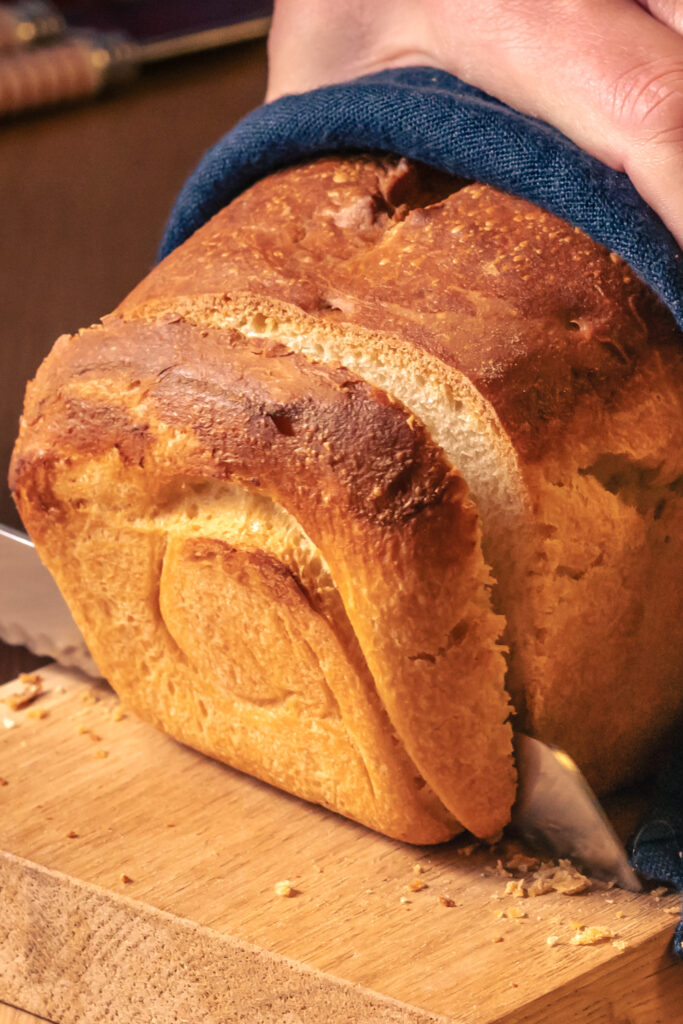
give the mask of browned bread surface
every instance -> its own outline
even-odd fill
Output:
[[[457,181],[406,161],[328,158],[273,174],[238,197],[160,265],[123,302],[124,313],[151,299],[243,291],[291,303],[309,313],[401,335],[465,373],[494,405],[514,443],[525,457],[541,457],[552,443],[558,443],[582,401],[608,406],[617,401],[624,385],[652,358],[653,348],[667,352],[667,359],[680,362],[680,334],[671,316],[619,258],[561,220],[526,201],[478,184],[463,186]]]
[[[163,262],[101,326],[58,342],[30,390],[13,466],[13,484],[22,515],[43,557],[61,584],[105,674],[138,712],[185,741],[254,774],[401,838],[423,843],[447,838],[461,823],[483,836],[506,822],[514,788],[500,630],[510,649],[507,682],[522,727],[569,750],[602,791],[638,775],[683,708],[679,660],[683,636],[682,364],[679,331],[622,261],[560,221],[520,200],[395,159],[326,159],[275,174],[249,189]],[[496,579],[492,614],[477,515],[464,476],[481,517],[484,555]]]
[[[25,418],[32,431],[14,461],[14,486],[25,523],[68,598],[103,671],[132,708],[194,745],[241,768],[400,837],[423,843],[448,838],[459,820],[480,834],[492,834],[504,824],[515,788],[499,620],[490,610],[476,514],[460,478],[411,413],[343,368],[314,364],[269,341],[249,341],[233,329],[197,330],[175,316],[150,324],[110,317],[103,326],[60,341],[31,388]],[[241,523],[241,509],[251,497],[252,521]],[[259,530],[258,517],[275,520]]]
[[[493,407],[519,474],[507,490],[507,501],[527,510],[519,517],[501,515],[502,500],[487,479],[479,480],[482,451],[469,461],[473,439],[458,440],[448,453],[467,479],[482,515],[484,552],[497,580],[497,608],[507,616],[510,665],[507,682],[522,727],[570,750],[597,788],[606,791],[646,770],[652,748],[681,713],[683,698],[678,662],[683,641],[682,588],[683,356],[680,333],[671,316],[619,258],[549,213],[485,186],[428,177],[423,191],[421,169],[404,160],[351,158],[343,162],[330,158],[275,174],[241,195],[147,277],[122,305],[127,316],[177,295],[173,306],[217,322],[239,322],[245,295],[259,295],[262,311],[276,298],[322,321],[353,323],[394,335],[467,375]],[[273,313],[274,333],[286,343],[312,329],[296,324],[292,312],[279,307]],[[387,388],[417,412],[414,392],[403,396],[404,381],[397,378]],[[329,344],[327,354],[348,362],[346,347]],[[505,445],[495,442],[495,457],[502,461]],[[430,422],[430,432],[440,443],[438,422]],[[363,374],[374,380],[375,366],[364,365]]]

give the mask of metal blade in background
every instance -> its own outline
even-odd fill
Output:
[[[41,562],[29,537],[21,532],[5,526],[0,526],[0,639],[9,644],[25,646],[37,655],[51,657],[64,666],[77,668],[94,678],[101,676],[58,588],[51,575]]]
[[[519,779],[517,799],[512,812],[512,824],[516,831],[532,845],[546,847],[556,857],[569,859],[579,864],[592,876],[602,880],[616,880],[621,887],[638,893],[643,889],[627,859],[625,850],[581,772],[569,755],[521,733],[515,733],[515,749]]]

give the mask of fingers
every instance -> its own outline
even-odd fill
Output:
[[[584,149],[613,168],[626,172],[638,190],[683,245],[683,0],[519,0],[372,0],[277,0],[269,46],[270,69],[267,99],[345,80],[387,67],[426,64],[443,68],[518,109],[551,123]]]
[[[460,5],[458,24],[448,23],[448,34],[433,38],[437,61],[459,76],[521,110],[553,124],[576,143],[613,168],[625,171],[646,201],[656,210],[678,240],[683,245],[683,37],[632,0],[553,0],[543,5],[543,15],[536,0],[469,0]],[[680,20],[679,4],[651,0],[651,6],[673,21]],[[441,23],[452,5],[444,0],[433,0],[433,12]]]

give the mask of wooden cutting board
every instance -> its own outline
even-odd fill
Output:
[[[45,692],[26,710],[0,708],[0,859],[0,1000],[62,1024],[233,1024],[317,1024],[321,1022],[448,1022],[460,1024],[655,1024],[683,1020],[683,966],[668,954],[680,896],[639,895],[603,888],[572,896],[553,893],[525,900],[504,895],[509,876],[496,863],[502,851],[468,850],[464,840],[434,848],[404,846],[210,761],[121,712],[109,688],[51,666],[40,671]],[[615,937],[595,946],[570,945],[577,924],[608,927]],[[295,892],[278,896],[278,883],[288,881]],[[0,701],[17,686],[0,687]]]

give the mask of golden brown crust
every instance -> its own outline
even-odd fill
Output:
[[[391,725],[418,772],[450,813],[478,834],[491,834],[504,825],[515,788],[501,653],[496,647],[498,619],[487,611],[477,517],[462,480],[414,416],[382,392],[340,367],[313,364],[266,339],[247,340],[235,330],[198,329],[174,315],[152,323],[108,317],[103,326],[61,341],[39,373],[27,403],[25,421],[31,424],[30,438],[13,462],[12,481],[22,512],[39,546],[57,518],[75,514],[53,495],[60,462],[85,461],[95,464],[114,450],[122,469],[144,470],[151,494],[166,481],[210,479],[238,485],[282,505],[323,555]],[[238,576],[266,573],[276,607],[291,590],[292,573],[274,573],[272,559],[260,562],[252,553],[234,569]],[[200,558],[195,543],[181,558],[205,563],[209,556],[205,542]],[[469,724],[484,707],[487,725],[473,730]],[[165,603],[164,621],[174,621],[173,603]],[[167,434],[184,440],[180,445],[161,441]],[[482,674],[481,694],[474,690]]]
[[[680,335],[670,315],[618,257],[554,216],[523,200],[482,185],[470,185],[442,176],[438,190],[420,184],[422,169],[406,161],[353,159],[324,158],[309,165],[285,169],[257,183],[212,219],[133,291],[121,308],[128,311],[152,298],[243,290],[292,303],[307,312],[402,335],[465,373],[491,401],[522,456],[535,460],[544,456],[582,408],[610,405],[655,346],[671,352],[680,344]],[[386,197],[399,198],[403,181],[409,202],[391,203]]]
[[[25,521],[73,602],[104,664],[114,650],[111,675],[139,713],[214,756],[404,839],[431,843],[452,834],[455,816],[479,835],[491,832],[506,820],[514,786],[497,620],[487,605],[488,573],[481,559],[477,516],[456,466],[464,467],[483,516],[485,551],[497,574],[496,601],[507,617],[508,681],[521,726],[566,748],[602,791],[639,773],[683,704],[676,654],[683,639],[682,544],[683,357],[673,320],[621,261],[554,217],[484,186],[468,186],[395,158],[325,159],[275,174],[247,191],[158,267],[99,328],[59,341],[30,391],[12,479]],[[131,691],[130,641],[97,587],[107,573],[93,539],[105,545],[119,596],[128,584],[141,636],[136,673],[146,684]],[[86,603],[78,560],[92,563]],[[181,672],[170,698],[164,680]],[[236,615],[223,613],[223,593]],[[279,665],[296,666],[281,680]]]

